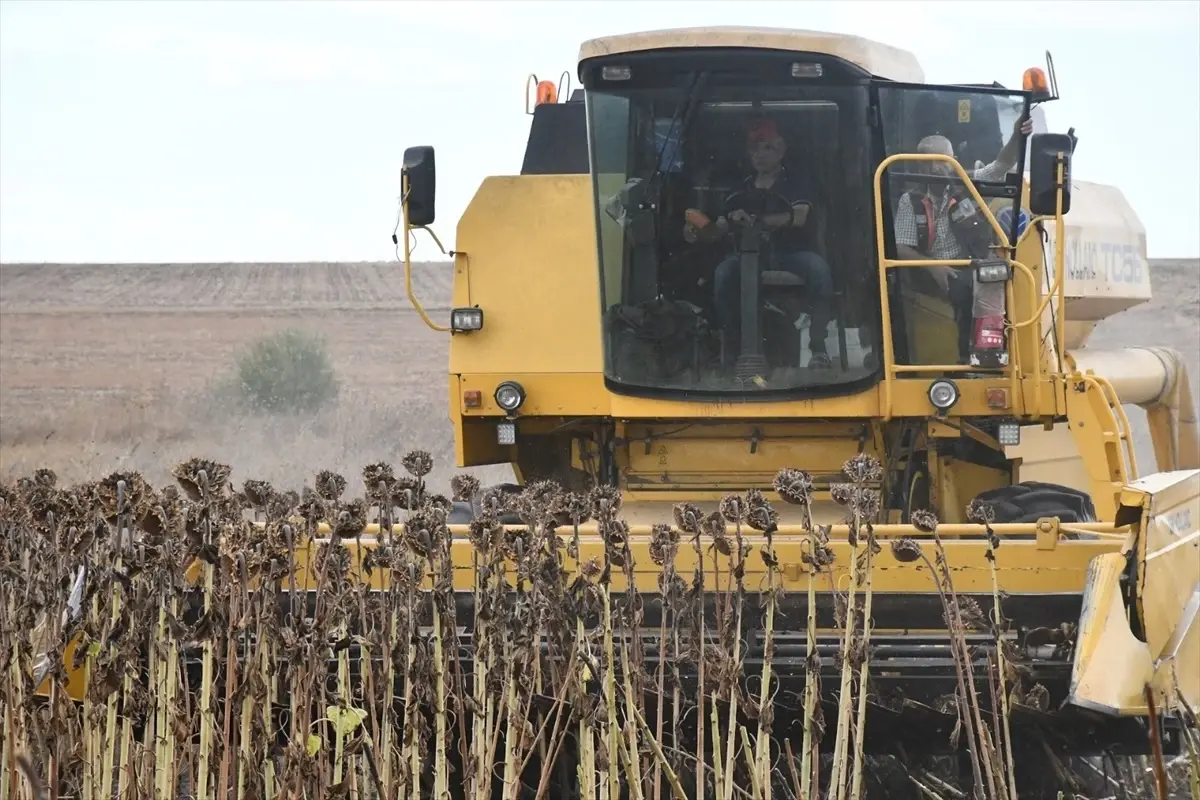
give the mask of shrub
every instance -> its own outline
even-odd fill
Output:
[[[273,413],[284,412],[314,411],[334,399],[338,392],[338,385],[324,338],[318,334],[290,329],[280,331],[254,342],[239,356],[237,366],[237,382],[242,400],[254,410]]]

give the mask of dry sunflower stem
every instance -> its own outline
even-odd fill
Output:
[[[346,477],[324,470],[299,491],[283,491],[260,479],[234,480],[230,467],[197,457],[174,468],[175,485],[155,488],[136,472],[114,472],[86,485],[65,487],[50,469],[0,487],[0,657],[10,678],[0,692],[4,739],[0,786],[19,786],[11,765],[24,751],[53,796],[278,798],[323,797],[555,797],[577,789],[582,798],[685,798],[864,797],[874,790],[875,765],[863,752],[867,697],[872,693],[872,580],[885,549],[875,538],[882,467],[866,455],[847,460],[832,492],[851,528],[849,542],[831,542],[831,528],[813,523],[814,479],[803,470],[780,470],[770,488],[730,494],[706,509],[683,502],[642,541],[622,516],[622,493],[609,487],[580,492],[538,480],[517,493],[485,488],[472,475],[455,476],[445,496],[425,483],[434,465],[428,453],[414,450],[398,464],[372,463],[362,469],[363,497],[348,497]],[[945,702],[973,764],[967,790],[925,769],[896,770],[942,796],[1016,797],[1009,713],[1013,706],[1046,707],[1049,693],[1029,677],[1007,639],[998,591],[992,608],[955,593],[935,515],[918,510],[913,525],[928,535],[887,542],[894,562],[921,564],[933,578],[954,643],[956,690]],[[779,681],[776,639],[785,579],[807,603],[804,697],[788,695]],[[816,586],[835,577],[851,576],[838,610],[840,693],[827,720],[822,694]],[[998,645],[988,674],[998,705],[981,709],[965,635],[990,632]],[[782,503],[800,513],[803,544],[798,565],[780,565]],[[64,659],[84,667],[84,702],[68,697]],[[996,548],[990,507],[968,508],[968,519],[986,527],[994,576]],[[475,509],[470,525],[450,531],[451,498]],[[803,709],[803,725],[792,733],[775,719],[785,704]],[[1075,633],[1068,627],[1041,632],[1044,642],[1069,649]],[[841,758],[822,765],[821,751],[831,743]],[[466,542],[471,556],[458,564],[455,553]],[[599,537],[580,534],[594,520]],[[34,699],[44,681],[50,695]]]

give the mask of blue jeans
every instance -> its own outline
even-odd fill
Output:
[[[796,275],[805,281],[804,290],[811,319],[810,334],[810,348],[813,353],[826,353],[825,341],[833,310],[833,286],[830,265],[819,255],[810,251],[774,254],[764,266],[764,270],[785,271]],[[740,320],[740,255],[734,253],[719,263],[714,274],[714,302],[719,327],[727,331],[737,331]]]

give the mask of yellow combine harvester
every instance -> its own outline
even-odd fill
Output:
[[[934,512],[954,593],[989,617],[1002,597],[1004,654],[1020,667],[997,685],[993,636],[982,629],[969,643],[977,687],[1008,685],[1016,746],[1043,747],[1031,730],[1053,730],[1053,748],[1091,754],[1112,747],[1149,748],[1148,716],[1200,701],[1200,461],[1195,408],[1178,355],[1160,348],[1089,351],[1086,339],[1097,322],[1151,297],[1144,229],[1118,189],[1071,179],[1075,134],[1025,133],[1019,124],[1056,97],[1052,63],[1026,71],[1021,90],[994,85],[930,85],[910,53],[852,36],[775,29],[701,28],[609,36],[583,44],[577,69],[583,88],[568,99],[540,81],[521,175],[485,178],[457,226],[452,314],[450,331],[450,409],[460,467],[511,463],[522,486],[546,479],[580,492],[597,485],[618,488],[644,610],[648,667],[653,673],[660,613],[652,524],[669,522],[683,503],[708,515],[728,494],[756,491],[778,502],[780,470],[804,469],[812,479],[812,504],[777,506],[773,584],[782,589],[773,630],[776,732],[802,719],[807,620],[814,603],[826,701],[836,706],[840,623],[830,586],[846,593],[857,579],[844,499],[845,464],[865,454],[880,466],[864,480],[878,490],[878,508],[868,508],[879,543],[915,540],[933,558],[925,509]],[[871,570],[869,750],[896,752],[943,745],[955,718],[929,709],[960,680],[931,563],[901,547],[882,546]],[[434,149],[414,146],[404,153],[406,231],[434,222]],[[1150,420],[1158,471],[1140,475],[1123,404],[1141,404]],[[808,513],[829,537],[834,564],[814,582],[804,524]],[[742,679],[757,681],[765,643],[761,625],[743,629]],[[770,570],[757,556],[746,561],[743,584],[760,599]],[[710,571],[704,578],[713,603],[726,579]],[[696,559],[682,546],[676,569],[690,576]]]
[[[513,464],[518,483],[483,490],[469,478],[454,481],[455,503],[427,491],[428,454],[410,453],[403,478],[381,464],[365,468],[366,498],[342,500],[345,481],[324,473],[302,498],[250,482],[234,493],[226,467],[195,460],[175,472],[187,496],[150,495],[133,476],[114,475],[87,490],[104,511],[101,529],[140,528],[139,578],[114,544],[110,571],[81,544],[53,558],[84,632],[42,615],[67,648],[61,687],[86,703],[80,735],[82,796],[108,794],[143,741],[146,796],[169,797],[182,779],[204,796],[249,796],[676,798],[860,797],[886,788],[885,772],[924,797],[1052,797],[1071,784],[1060,765],[1101,754],[1153,754],[1152,773],[1166,786],[1165,756],[1197,744],[1187,724],[1200,702],[1200,445],[1187,377],[1173,351],[1150,347],[1098,352],[1085,347],[1094,324],[1151,296],[1143,229],[1117,189],[1071,179],[1075,134],[1039,133],[1041,104],[1057,99],[1052,64],[1026,71],[1021,85],[929,85],[911,54],[857,37],[779,29],[703,28],[609,36],[582,45],[576,95],[540,81],[521,175],[485,178],[458,224],[450,325],[434,323],[412,293],[410,241],[436,221],[434,149],[408,148],[403,171],[405,269],[410,298],[430,327],[450,333],[450,406],[458,467]],[[3,499],[54,535],[49,506],[76,513],[45,474]],[[26,667],[43,697],[59,650],[53,636],[11,650],[14,677]],[[1123,404],[1147,409],[1158,471],[1140,476]],[[191,556],[191,593],[171,589],[176,545]],[[9,712],[11,743],[36,741],[40,723]],[[115,649],[132,626],[156,645]],[[0,776],[7,775],[23,745],[6,743]],[[127,620],[129,602],[154,619]]]

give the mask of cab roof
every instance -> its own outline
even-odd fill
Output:
[[[603,56],[663,49],[688,48],[752,48],[819,53],[844,59],[877,77],[904,83],[924,83],[924,73],[915,56],[907,51],[857,36],[793,29],[740,26],[717,26],[653,30],[596,38],[583,43],[579,52],[579,62]]]

